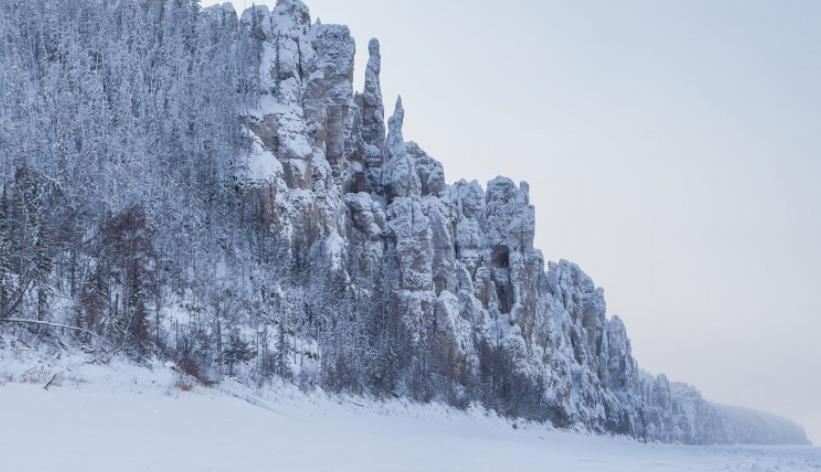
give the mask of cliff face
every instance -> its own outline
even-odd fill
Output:
[[[527,185],[499,177],[487,183],[446,182],[443,165],[403,137],[404,105],[398,99],[388,120],[380,87],[380,43],[371,40],[363,92],[353,91],[355,44],[346,26],[313,24],[306,6],[297,0],[280,0],[273,10],[256,6],[238,16],[229,4],[201,10],[192,0],[96,1],[10,0],[0,5],[3,54],[0,59],[0,184],[0,347],[15,346],[18,341],[73,345],[96,356],[159,356],[174,359],[183,370],[206,382],[232,377],[262,385],[277,376],[332,390],[445,402],[461,408],[475,402],[509,417],[545,421],[558,426],[629,435],[641,439],[689,443],[764,442],[806,442],[799,427],[760,415],[714,407],[693,388],[639,371],[624,325],[616,316],[608,318],[603,292],[575,263],[546,263],[534,245],[535,215]]]
[[[654,440],[700,443],[763,440],[767,434],[741,435],[724,410],[707,403],[694,388],[641,373],[634,359],[624,325],[618,317],[608,318],[603,293],[579,267],[567,261],[546,265],[541,252],[533,247],[535,220],[527,185],[498,176],[483,188],[477,181],[446,184],[442,165],[414,143],[404,141],[402,130],[405,111],[399,98],[386,125],[379,77],[381,62],[379,42],[371,40],[363,93],[353,93],[354,42],[345,26],[310,24],[307,8],[296,0],[280,0],[273,12],[262,7],[244,12],[239,27],[263,36],[260,72],[265,89],[256,110],[245,115],[246,128],[256,144],[249,160],[276,159],[280,165],[256,165],[275,171],[250,177],[270,198],[277,223],[270,226],[271,236],[305,252],[312,264],[325,264],[340,275],[351,292],[367,299],[379,293],[391,299],[391,312],[410,333],[410,344],[429,349],[428,339],[449,349],[449,360],[468,372],[487,370],[487,352],[503,352],[507,368],[542,399],[541,412],[513,406],[511,412],[547,419],[560,426],[578,426]],[[787,441],[805,441],[798,429],[770,432]],[[219,7],[205,12],[224,12]],[[515,391],[496,394],[515,396]]]

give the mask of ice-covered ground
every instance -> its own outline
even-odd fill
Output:
[[[213,389],[196,388],[186,393],[178,387],[179,375],[161,365],[152,370],[115,362],[109,366],[89,365],[81,357],[35,363],[0,356],[0,471],[49,472],[223,471],[227,472],[316,471],[564,471],[821,471],[821,450],[812,448],[690,447],[638,443],[630,440],[548,430],[537,425],[518,425],[475,411],[463,413],[436,406],[419,406],[402,402],[376,403],[355,399],[342,399],[318,393],[307,395],[287,386],[261,393],[236,384]],[[53,379],[47,391],[43,386]]]

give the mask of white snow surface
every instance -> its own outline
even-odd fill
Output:
[[[178,386],[183,379],[173,366],[158,363],[147,369],[116,360],[107,365],[89,364],[82,355],[66,356],[56,360],[41,356],[37,362],[0,354],[0,470],[67,472],[223,471],[227,472],[322,471],[555,471],[821,471],[821,449],[805,447],[698,447],[640,443],[634,440],[552,430],[540,425],[513,423],[478,410],[462,412],[435,405],[423,406],[400,401],[385,402],[302,392],[290,386],[270,386],[260,390],[227,381],[217,389],[198,387],[187,393]],[[43,387],[53,379],[48,391]]]
[[[261,140],[252,133],[248,132],[246,133],[251,139],[250,151],[247,156],[248,176],[252,181],[259,182],[273,179],[277,176],[282,174],[283,170],[282,165],[270,151],[266,150]]]

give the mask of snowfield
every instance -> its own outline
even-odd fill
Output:
[[[821,471],[821,450],[814,448],[694,447],[639,443],[633,440],[551,430],[539,425],[513,423],[479,411],[460,412],[439,406],[421,406],[398,401],[384,403],[352,398],[331,397],[320,392],[305,394],[293,387],[282,386],[259,391],[229,383],[216,389],[197,387],[187,392],[180,388],[181,377],[171,369],[157,364],[152,370],[115,362],[108,366],[90,365],[80,358],[34,363],[0,357],[0,470],[23,472],[78,472],[213,471],[236,472],[305,471],[566,471]]]

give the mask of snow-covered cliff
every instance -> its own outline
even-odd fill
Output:
[[[806,442],[799,427],[775,427],[744,412],[715,407],[691,387],[642,373],[633,357],[625,326],[618,317],[608,317],[603,292],[577,265],[567,261],[547,264],[534,244],[535,216],[527,185],[500,176],[483,186],[466,180],[447,185],[442,164],[403,137],[404,105],[397,99],[388,121],[380,86],[380,44],[371,40],[363,92],[353,92],[355,44],[347,27],[312,23],[307,7],[297,0],[280,0],[272,11],[257,5],[238,16],[230,5],[186,10],[174,2],[158,0],[139,7],[120,1],[107,15],[143,14],[163,25],[157,40],[122,39],[135,59],[105,67],[139,68],[127,95],[101,85],[111,104],[100,116],[125,106],[128,111],[101,132],[83,128],[81,135],[107,140],[106,155],[97,174],[125,204],[100,200],[71,215],[91,235],[79,250],[56,245],[49,261],[71,269],[53,270],[54,290],[34,293],[19,283],[23,270],[10,264],[7,293],[21,292],[20,303],[0,303],[0,316],[44,320],[41,302],[62,293],[62,311],[52,309],[52,320],[84,330],[75,342],[111,352],[128,345],[137,357],[153,352],[174,357],[186,370],[212,382],[231,375],[262,382],[272,374],[331,389],[443,401],[460,407],[476,402],[507,416],[552,422],[556,425],[674,443]],[[7,200],[6,215],[17,216],[14,196],[57,179],[64,188],[89,188],[68,174],[30,157],[22,175],[19,160],[4,160]],[[169,116],[183,124],[154,140],[140,141],[145,134],[128,132]],[[196,131],[233,117],[239,130],[223,140]],[[175,170],[174,174],[150,173],[157,143],[172,146],[159,168]],[[66,152],[93,157],[90,138],[78,144],[67,139]],[[70,48],[40,60],[63,64],[71,56],[96,57]],[[195,86],[178,87],[174,77],[200,73]],[[125,196],[131,181],[117,176],[142,176],[147,183]],[[140,93],[157,95],[155,106],[143,106]],[[16,142],[9,131],[8,149],[30,149]],[[74,280],[76,260],[86,260],[85,269]],[[160,73],[169,80],[156,87],[151,80]],[[175,53],[184,65],[173,75]],[[132,159],[130,152],[141,144],[146,150]],[[208,66],[208,58],[218,58],[223,68]],[[127,202],[141,205],[122,214]],[[110,138],[120,131],[130,139]]]
[[[527,185],[500,176],[483,187],[475,181],[446,184],[443,167],[417,144],[405,141],[402,132],[405,110],[400,97],[387,123],[380,86],[380,46],[376,40],[370,41],[364,92],[353,94],[354,42],[345,26],[310,24],[307,7],[295,0],[281,0],[271,13],[262,7],[244,12],[240,26],[264,35],[260,73],[267,89],[255,111],[246,116],[249,129],[265,152],[253,154],[250,159],[277,159],[274,173],[256,176],[278,196],[272,205],[283,223],[271,226],[272,237],[290,240],[289,247],[301,247],[314,264],[324,264],[338,272],[353,293],[372,298],[379,283],[391,299],[392,312],[410,332],[412,345],[429,339],[448,348],[450,360],[469,372],[492,368],[483,356],[503,356],[507,361],[504,367],[536,393],[538,408],[519,404],[514,397],[527,394],[504,387],[493,395],[509,396],[511,414],[544,417],[561,426],[582,425],[587,428],[667,441],[703,443],[762,439],[766,434],[743,436],[726,417],[725,411],[706,402],[694,388],[642,374],[632,356],[625,327],[618,317],[607,318],[603,292],[577,265],[564,261],[546,266],[540,250],[534,248],[535,219]],[[784,439],[803,440],[798,429],[782,431]]]

